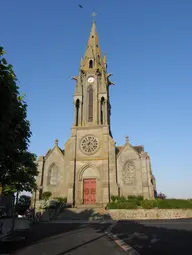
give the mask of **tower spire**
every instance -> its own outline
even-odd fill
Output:
[[[82,63],[83,69],[86,70],[90,68],[96,69],[105,68],[105,66],[103,62],[102,56],[100,48],[98,35],[96,29],[96,24],[95,20],[93,20],[91,30],[88,41],[86,49]]]

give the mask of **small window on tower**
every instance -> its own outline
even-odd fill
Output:
[[[104,123],[104,110],[105,100],[103,96],[101,99],[100,112],[100,122],[102,126]]]
[[[89,63],[89,68],[93,68],[93,60],[90,60]]]
[[[98,61],[100,64],[100,55],[98,55]]]
[[[80,101],[78,98],[76,101],[76,126],[78,126],[79,122],[79,111]]]
[[[93,90],[92,86],[89,86],[88,91],[88,122],[92,122],[93,120]]]

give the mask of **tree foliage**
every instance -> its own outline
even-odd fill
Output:
[[[160,192],[160,193],[157,194],[156,198],[162,199],[163,200],[167,198],[166,195]]]
[[[35,154],[28,152],[28,147],[30,140],[32,134],[30,128],[30,124],[27,118],[27,103],[24,101],[25,95],[19,93],[19,88],[17,85],[18,81],[13,69],[12,65],[8,64],[4,56],[4,51],[2,47],[0,47],[0,183],[3,187],[3,191],[6,193],[25,190],[30,191],[35,188],[35,177],[37,174],[37,167],[35,163],[36,158]]]
[[[43,192],[42,197],[43,200],[48,201],[49,199],[52,195],[52,193],[48,191],[44,191],[46,192]]]
[[[24,214],[27,210],[28,209],[29,209],[31,202],[31,197],[26,195],[21,195],[18,200],[18,202],[16,206],[16,211],[20,214]]]

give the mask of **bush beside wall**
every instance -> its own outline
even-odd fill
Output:
[[[157,199],[151,200],[145,199],[144,200],[142,196],[132,196],[124,197],[112,196],[111,200],[113,201],[109,203],[108,202],[107,208],[110,209],[142,209],[140,208],[147,209],[151,209],[155,208],[164,209],[192,209],[192,200],[190,199],[186,200],[188,199]]]

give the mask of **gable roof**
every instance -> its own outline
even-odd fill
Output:
[[[142,152],[144,152],[144,146],[143,145],[135,146],[134,146],[129,143],[130,146],[139,154]],[[117,155],[121,153],[125,147],[127,143],[126,143],[122,146],[116,146],[116,153]]]
[[[124,146],[116,146],[116,154],[118,154]]]
[[[62,153],[63,157],[64,155],[64,153],[65,151],[61,149],[58,145],[55,145],[53,148],[53,149],[49,149],[47,152],[45,156],[45,159],[47,159],[49,155],[53,152],[54,149],[56,149],[61,153]]]
[[[143,151],[144,153],[144,146],[142,145],[138,146],[133,146],[134,149],[139,153],[141,153]]]

